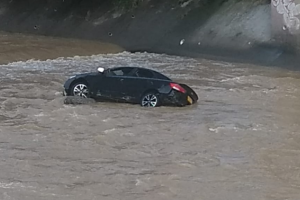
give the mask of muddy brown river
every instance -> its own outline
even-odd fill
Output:
[[[300,194],[300,89],[300,72],[290,71],[283,69],[245,64],[230,63],[201,59],[194,59],[160,54],[118,52],[104,54],[103,45],[81,41],[70,41],[48,38],[1,34],[1,59],[0,74],[0,200],[7,200],[155,200],[300,200]],[[111,67],[124,65],[139,66],[154,69],[167,75],[173,79],[190,85],[199,95],[199,102],[193,106],[181,108],[166,107],[154,108],[143,108],[137,105],[110,103],[101,103],[72,106],[63,104],[62,85],[67,78],[76,73],[95,71],[98,66]],[[27,60],[31,58],[44,60]]]

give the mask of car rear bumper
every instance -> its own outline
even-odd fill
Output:
[[[198,102],[198,96],[196,92],[191,88],[187,85],[185,84],[180,84],[180,86],[181,86],[185,89],[187,94],[192,100],[196,102],[197,100]]]
[[[182,93],[175,90],[172,90],[169,94],[162,99],[163,104],[169,105],[182,106],[191,105],[196,103],[197,101],[198,100],[192,97],[192,96],[187,93]]]

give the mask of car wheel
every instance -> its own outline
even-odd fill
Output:
[[[78,82],[80,83],[75,83],[72,88],[71,90],[72,94],[72,96],[77,96],[85,98],[88,98],[89,96],[89,89],[87,85],[88,84],[86,84],[82,82]]]
[[[146,107],[155,107],[159,106],[159,99],[158,95],[152,92],[148,92],[150,93],[147,93],[144,95],[143,96],[141,99],[141,106]]]

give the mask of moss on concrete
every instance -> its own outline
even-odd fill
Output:
[[[113,0],[113,3],[117,9],[126,10],[130,10],[135,8],[138,7],[139,4],[143,2],[143,0]]]

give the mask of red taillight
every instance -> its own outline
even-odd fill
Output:
[[[185,93],[186,93],[186,90],[178,84],[174,83],[170,83],[171,88],[180,92]]]

